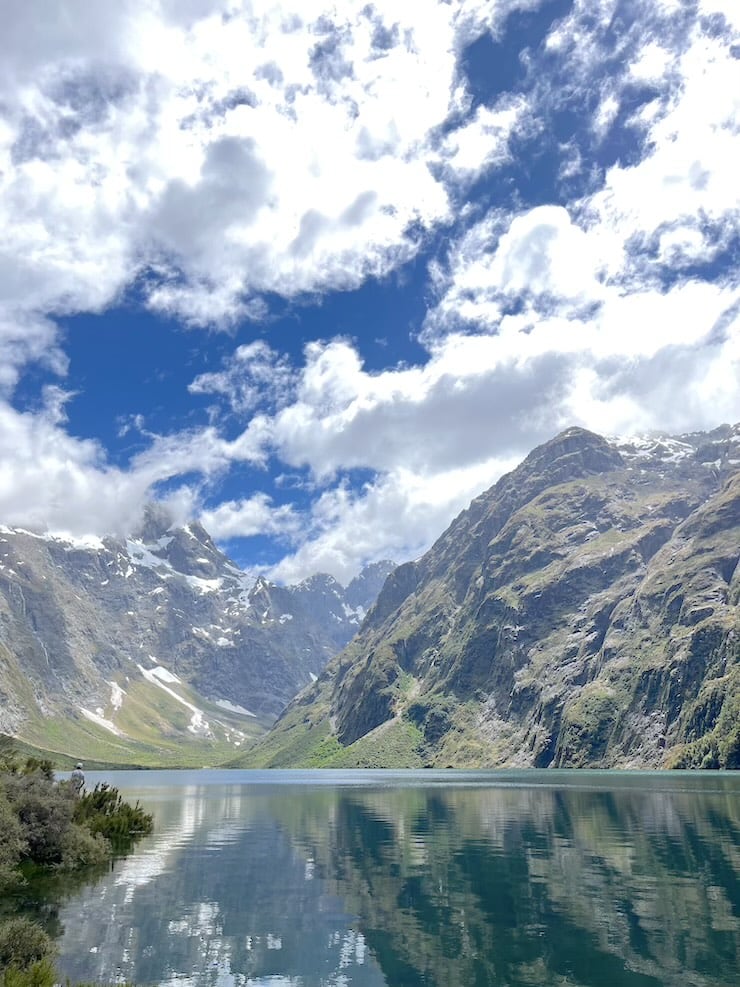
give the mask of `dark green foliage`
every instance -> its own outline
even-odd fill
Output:
[[[564,714],[556,755],[556,764],[561,767],[581,767],[599,765],[605,755],[618,710],[618,703],[615,697],[592,686],[583,690],[577,699],[568,706]]]
[[[8,738],[0,738],[0,888],[23,882],[17,866],[23,861],[60,870],[77,870],[106,862],[111,856],[111,844],[129,843],[136,837],[152,830],[152,818],[137,804],[132,806],[123,801],[118,791],[105,784],[99,785],[90,793],[77,800],[67,782],[55,783],[51,762],[30,756],[23,765]],[[53,942],[41,926],[22,916],[0,922],[0,987],[54,987],[58,980],[52,961],[55,950]]]
[[[407,709],[407,717],[422,730],[426,742],[435,744],[448,732],[452,725],[455,708],[454,700],[449,696],[436,694],[425,696],[412,702]]]
[[[80,798],[76,798],[67,782],[55,783],[49,763],[30,757],[22,767],[9,745],[0,743],[0,758],[6,769],[0,773],[0,887],[20,883],[22,879],[17,868],[24,861],[43,867],[72,870],[101,864],[110,858],[113,843],[117,850],[125,849],[135,838],[151,831],[153,818],[137,804],[133,806],[123,801],[117,789],[102,783]]]
[[[49,959],[44,959],[32,964],[25,969],[19,969],[14,966],[0,971],[0,987],[52,987],[58,980],[53,964]]]
[[[710,705],[716,708],[713,718],[703,725],[708,732],[700,731],[696,739],[689,733],[690,742],[679,747],[672,752],[667,766],[673,768],[691,768],[736,770],[740,768],[740,669],[737,649],[730,658],[734,663],[726,676],[710,683],[700,694],[699,698],[692,708],[690,720],[692,725],[703,716]]]
[[[18,769],[18,755],[12,738],[4,734],[0,734],[0,773],[15,773]]]
[[[63,856],[63,837],[72,820],[74,805],[66,791],[55,785],[41,772],[37,771],[30,774],[11,775],[5,779],[5,789],[7,797],[21,825],[26,845],[25,857],[40,865],[46,866],[60,864]]]
[[[104,783],[95,786],[94,791],[84,794],[74,805],[74,821],[85,826],[92,834],[98,834],[114,842],[126,841],[134,837],[147,834],[152,831],[153,817],[142,809],[138,802],[133,806],[123,801],[117,789]]]
[[[38,924],[26,918],[12,918],[0,924],[0,969],[11,967],[24,970],[41,960],[47,959],[54,954],[54,946],[50,938]]]
[[[46,758],[42,759],[32,756],[27,758],[26,762],[21,772],[26,775],[38,772],[42,774],[48,781],[54,781],[54,767],[52,761]]]
[[[18,881],[16,869],[26,848],[26,843],[23,837],[22,825],[8,800],[4,792],[0,787],[0,889]]]
[[[110,857],[110,844],[102,835],[91,833],[89,829],[72,821],[62,838],[62,858],[59,866],[64,870],[76,870],[105,863]]]
[[[57,978],[51,959],[56,951],[53,942],[40,925],[26,918],[14,918],[0,923],[0,987],[52,987]]]

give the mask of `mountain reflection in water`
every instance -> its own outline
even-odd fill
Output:
[[[155,814],[155,833],[103,877],[48,908],[62,929],[59,970],[74,980],[132,980],[141,985],[366,985],[462,987],[469,985],[571,985],[619,987],[736,987],[740,979],[740,777],[729,775],[612,774],[607,772],[120,772],[103,776]]]

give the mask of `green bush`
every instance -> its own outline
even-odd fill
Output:
[[[97,784],[94,789],[77,800],[74,807],[74,821],[85,826],[92,834],[99,834],[115,843],[125,842],[134,837],[144,835],[152,831],[153,816],[145,813],[138,802],[133,806],[123,801],[117,789],[105,783]]]
[[[86,867],[104,864],[110,857],[111,848],[109,842],[99,834],[93,834],[86,828],[74,822],[69,825],[62,838],[62,857],[58,867],[63,870],[76,870]]]
[[[93,791],[77,799],[68,782],[55,783],[49,763],[30,757],[22,767],[7,744],[0,743],[0,882],[0,887],[23,883],[18,867],[24,860],[42,867],[75,870],[105,862],[111,855],[113,843],[118,851],[126,850],[135,838],[152,831],[152,818],[137,804],[133,806],[123,801],[117,789],[105,784],[96,785]]]
[[[21,970],[16,967],[10,967],[4,970],[0,970],[0,987],[54,987],[58,980],[54,966],[48,958],[32,964],[25,969]]]
[[[4,734],[0,736],[0,772],[5,773],[15,773],[18,769],[18,753],[11,738]]]
[[[27,775],[39,772],[50,782],[54,780],[54,767],[52,761],[48,759],[41,759],[33,757],[28,757],[22,769],[22,774]]]
[[[55,949],[52,941],[40,925],[26,918],[13,918],[0,923],[0,969],[4,970],[11,967],[24,971],[37,962],[48,959],[54,955]]]
[[[2,789],[0,789],[0,889],[17,881],[16,869],[26,849],[27,845],[24,839],[21,823]]]
[[[47,761],[29,757],[23,765],[8,740],[0,736],[0,889],[24,881],[17,867],[24,861],[51,869],[76,870],[105,863],[111,856],[111,840],[119,847],[152,830],[152,817],[137,804],[132,806],[123,801],[116,789],[103,783],[81,798],[76,798],[67,782],[54,782],[52,765]],[[21,917],[0,922],[0,987],[52,987],[59,982],[52,960],[56,948],[41,925]]]
[[[26,848],[25,856],[42,865],[53,865],[61,863],[63,855],[63,837],[72,820],[74,809],[73,801],[59,787],[54,785],[43,773],[37,771],[30,774],[13,775],[6,778],[4,791],[22,827]]]

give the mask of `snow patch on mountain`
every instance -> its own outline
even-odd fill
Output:
[[[116,736],[121,737],[126,736],[114,723],[102,715],[103,711],[92,712],[80,706],[80,711],[86,719],[104,728]]]
[[[244,708],[244,707],[224,699],[215,700],[215,705],[228,711],[247,716],[254,717],[257,715],[256,714]]]
[[[108,683],[111,688],[111,704],[114,710],[119,711],[123,702],[123,698],[125,694],[125,690],[114,681]]]
[[[167,686],[165,682],[181,683],[178,678],[160,666],[150,669],[145,669],[142,665],[137,665],[144,678],[151,683],[156,685],[178,702],[190,710],[193,715],[188,729],[192,732],[202,735],[210,735],[210,728],[208,723],[204,718],[203,711],[185,699],[172,689]]]
[[[638,435],[626,437],[615,437],[612,441],[624,458],[630,460],[659,460],[663,462],[677,463],[690,458],[695,454],[695,448],[690,443],[674,438],[659,436]]]
[[[205,594],[218,592],[221,588],[223,584],[223,579],[219,578],[207,579],[192,575],[184,575],[183,577],[188,584],[192,588],[200,594]]]
[[[126,548],[129,556],[134,563],[140,567],[156,570],[172,570],[172,567],[168,561],[153,553],[149,547],[140,542],[129,539],[126,542]]]
[[[190,721],[188,728],[189,731],[197,735],[207,736],[211,733],[209,725],[205,719],[202,711],[195,709]]]
[[[173,673],[161,666],[157,665],[155,668],[148,670],[148,675],[144,676],[148,678],[150,675],[163,682],[176,684],[180,684],[181,680]]]

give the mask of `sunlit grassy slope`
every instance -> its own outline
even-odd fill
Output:
[[[81,760],[90,768],[97,766],[185,767],[218,765],[234,757],[236,753],[264,733],[267,724],[256,717],[247,716],[227,710],[205,700],[182,683],[170,683],[165,689],[146,681],[127,682],[125,695],[118,709],[108,706],[102,710],[102,717],[116,728],[117,733],[79,713],[43,717],[39,714],[24,723],[17,739],[31,750],[49,758],[60,768],[69,767],[75,760]],[[193,716],[199,722],[208,724],[195,733],[193,729]]]

